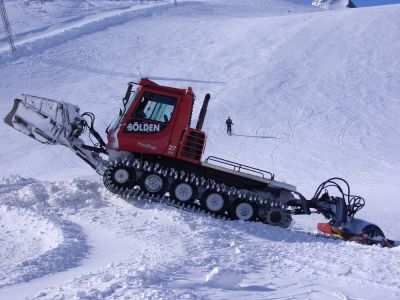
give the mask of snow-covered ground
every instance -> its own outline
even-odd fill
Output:
[[[5,1],[11,25],[15,34],[17,53],[8,54],[4,31],[0,31],[0,114],[3,118],[12,107],[12,100],[24,92],[77,103],[83,111],[92,111],[96,116],[96,126],[102,133],[118,110],[127,82],[145,75],[162,84],[180,87],[192,86],[197,96],[195,115],[199,112],[202,98],[208,91],[212,96],[204,128],[208,135],[206,155],[215,155],[272,171],[277,179],[296,185],[299,191],[310,198],[320,182],[332,176],[344,177],[351,183],[353,193],[363,195],[368,203],[358,215],[379,225],[390,239],[400,240],[398,228],[400,180],[400,135],[399,122],[400,100],[400,5],[355,9],[323,10],[312,7],[307,0],[232,0],[172,1],[46,1]],[[259,224],[223,221],[153,203],[129,203],[107,192],[98,176],[69,150],[60,146],[42,145],[0,123],[0,299],[139,299],[400,299],[400,248],[387,249],[328,239],[314,235],[316,223],[324,219],[320,216],[296,217],[293,226],[287,230]],[[229,137],[224,134],[224,121],[228,115],[232,116],[234,136]]]

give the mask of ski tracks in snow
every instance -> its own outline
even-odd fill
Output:
[[[141,17],[148,16],[152,14],[163,6],[169,7],[174,4],[166,3],[152,3],[154,4],[138,5],[131,6],[95,14],[80,18],[77,20],[72,20],[64,26],[47,32],[48,27],[44,27],[28,37],[16,41],[15,44],[18,49],[16,53],[0,56],[0,62],[6,61],[11,59],[14,60],[18,58],[24,57],[32,53],[42,52],[44,50],[66,42],[66,41],[76,39],[84,35],[107,29],[108,27],[120,25],[132,20],[132,17]],[[5,54],[8,50],[8,46],[0,47],[0,54]]]
[[[347,117],[347,120],[342,128],[339,133],[339,144],[344,155],[345,154],[349,159],[353,159],[356,155],[356,153],[354,153],[348,149],[348,140],[352,140],[352,136],[348,134],[347,134],[351,125],[355,123],[360,117],[360,115],[361,114],[357,113]]]
[[[86,242],[86,237],[81,227],[76,224],[60,218],[54,215],[46,215],[38,214],[30,210],[21,208],[6,206],[0,206],[0,221],[1,233],[0,237],[2,246],[0,254],[2,259],[0,283],[0,295],[2,288],[24,282],[47,275],[63,271],[70,268],[78,266],[89,251],[89,247]]]

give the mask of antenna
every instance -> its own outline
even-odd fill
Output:
[[[14,43],[13,37],[7,15],[5,5],[3,0],[0,0],[0,11],[3,23],[8,40],[10,48],[10,51],[13,52],[16,50]]]

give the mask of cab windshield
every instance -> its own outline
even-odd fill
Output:
[[[132,91],[128,101],[124,104],[122,108],[120,108],[119,115],[114,118],[114,119],[109,126],[107,130],[107,132],[110,130],[116,130],[116,129],[119,125],[123,117],[126,113],[129,108],[133,102],[138,92],[138,89],[134,90],[136,91]]]
[[[142,119],[164,123],[169,123],[172,117],[173,113],[176,103],[176,98],[164,95],[156,94],[148,92],[145,92],[141,98],[135,111],[133,112],[132,117],[136,119]]]

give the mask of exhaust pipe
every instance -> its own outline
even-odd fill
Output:
[[[210,99],[210,95],[208,92],[205,96],[205,97],[199,116],[198,121],[196,126],[196,130],[202,130],[203,125],[207,110],[208,104]]]

